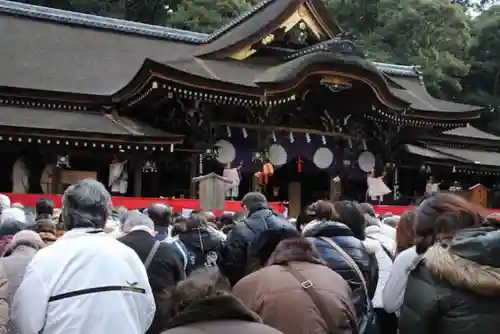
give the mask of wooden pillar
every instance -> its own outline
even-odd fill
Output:
[[[339,201],[340,198],[342,194],[342,188],[340,178],[337,176],[330,176],[330,193],[329,200],[333,202]]]
[[[196,155],[192,155],[189,159],[190,173],[190,198],[195,200],[198,196],[197,195],[197,187],[196,183],[191,180],[197,176],[198,162],[198,155],[194,154]]]
[[[288,190],[289,210],[288,215],[291,217],[297,217],[300,213],[302,208],[301,199],[301,183],[299,182],[290,182],[288,186]]]
[[[137,158],[133,160],[133,172],[134,178],[133,193],[134,197],[142,197],[142,177],[143,171],[142,173],[143,159],[141,158]]]
[[[61,169],[56,166],[56,164],[54,164],[52,174],[51,194],[60,194],[62,189],[61,188]]]

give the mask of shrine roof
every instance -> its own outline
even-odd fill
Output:
[[[489,140],[494,141],[500,141],[500,137],[483,131],[479,129],[469,125],[465,126],[467,127],[463,127],[450,130],[443,132],[444,135],[448,135],[461,137],[481,139]]]
[[[159,143],[182,143],[184,135],[172,134],[158,129],[130,118],[109,114],[84,111],[67,111],[44,109],[23,108],[15,106],[0,106],[0,126],[2,130],[20,128],[26,131],[30,129],[35,130],[36,134],[40,130],[50,131],[53,135],[55,132],[74,133],[85,138],[92,135],[98,135],[99,137],[120,138],[124,138],[129,137],[135,141],[143,142],[149,140]]]
[[[244,61],[210,59],[204,56],[233,46],[247,39],[262,35],[275,28],[291,10],[306,4],[328,34],[341,32],[337,24],[326,14],[326,10],[320,0],[265,0],[246,13],[240,16],[212,34],[205,34],[71,12],[8,1],[0,0],[0,31],[8,31],[8,34],[0,34],[0,44],[10,46],[3,49],[0,64],[3,72],[0,78],[0,90],[11,88],[42,91],[48,94],[65,93],[87,95],[89,100],[113,96],[128,86],[141,87],[146,83],[133,82],[148,60],[173,68],[188,75],[192,83],[207,78],[206,90],[221,83],[235,86],[230,89],[255,88],[259,80],[263,83],[273,73],[283,74],[276,71],[291,64],[322,57],[304,55],[288,61],[281,59],[281,64],[260,64]],[[391,99],[422,113],[423,117],[435,117],[437,112],[445,112],[448,118],[473,119],[478,117],[479,107],[439,100],[432,97],[419,80],[418,67],[379,63],[373,63],[368,71],[378,78],[377,90],[391,92]],[[366,70],[369,62],[359,56],[360,71]],[[346,63],[349,56],[335,55]],[[137,94],[145,93],[134,88],[133,92]]]
[[[447,161],[451,163],[473,165],[477,168],[482,167],[500,167],[500,153],[491,151],[477,149],[451,148],[447,147],[430,145],[428,146],[423,146],[407,144],[405,146],[405,150],[412,154],[436,161]]]

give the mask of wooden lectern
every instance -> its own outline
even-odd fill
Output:
[[[225,197],[226,191],[229,185],[234,182],[215,173],[211,173],[209,174],[193,178],[192,181],[194,183],[199,183],[199,195],[200,209],[204,211],[224,210],[225,206]]]
[[[469,188],[470,192],[470,201],[475,204],[486,208],[488,203],[488,189],[483,185],[479,183]]]

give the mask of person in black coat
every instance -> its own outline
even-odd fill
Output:
[[[425,253],[423,261],[411,274],[408,279],[405,297],[399,321],[399,334],[464,334],[493,333],[500,329],[500,230],[495,227],[482,227],[480,228],[463,230],[457,234],[451,242],[447,243],[440,242],[434,245]]]
[[[484,222],[479,211],[464,199],[450,194],[438,194],[426,200],[417,208],[415,229],[417,244],[417,253],[423,255],[408,278],[403,305],[400,312],[399,334],[462,334],[495,333],[500,327],[500,227],[496,222],[492,223]]]
[[[145,263],[155,244],[158,242],[158,246],[149,266],[146,268],[153,294],[157,304],[164,294],[166,289],[175,287],[177,283],[185,278],[184,268],[182,262],[172,244],[158,241],[154,239],[154,223],[148,216],[141,214],[132,216],[124,222],[123,230],[127,235],[117,239],[134,250],[142,261]],[[162,329],[161,324],[164,320],[165,315],[160,314],[158,308],[153,321],[153,322],[147,333],[152,334],[161,333]]]
[[[224,243],[220,238],[209,230],[206,219],[202,216],[198,215],[191,215],[183,224],[183,228],[177,236],[187,250],[191,268],[195,270],[202,267],[210,268],[213,267],[217,267],[222,258]]]
[[[260,232],[270,229],[279,228],[279,226],[288,226],[289,224],[287,220],[279,216],[272,211],[268,205],[266,197],[262,193],[256,192],[250,192],[245,195],[242,200],[242,206],[248,214],[247,218],[241,222],[239,222],[232,228],[227,237],[223,261],[220,267],[233,286],[242,278],[251,272],[248,266],[248,258],[247,249],[251,242],[257,237]]]
[[[325,201],[319,201],[310,206],[309,211],[310,216],[316,218],[303,227],[302,234],[310,240],[316,247],[321,257],[329,267],[343,277],[351,287],[352,293],[352,299],[355,306],[359,328],[363,333],[377,333],[378,324],[371,301],[375,293],[378,279],[378,266],[373,254],[368,251],[363,242],[364,238],[364,218],[353,202],[340,202],[348,208],[341,207],[338,211],[332,203]],[[340,252],[335,249],[323,238],[329,239],[339,246],[355,262],[362,274],[367,286],[368,296],[366,295],[362,280],[355,269],[346,261]],[[343,212],[343,217],[337,212]]]

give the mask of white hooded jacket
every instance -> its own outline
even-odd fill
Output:
[[[391,272],[392,266],[392,260],[384,249],[379,241],[373,239],[367,238],[363,241],[364,246],[368,253],[375,255],[377,261],[378,267],[378,278],[377,285],[374,296],[372,300],[373,306],[375,308],[383,308],[382,294],[386,283],[389,278]]]
[[[107,237],[93,229],[75,229],[68,232],[49,247],[44,248],[37,253],[26,270],[24,279],[15,295],[11,311],[11,316],[20,333],[27,334],[49,333],[54,334],[107,334],[111,333],[132,334],[144,334],[151,324],[155,313],[155,303],[144,265],[133,250],[115,239]],[[99,287],[101,291],[91,290]],[[69,296],[64,294],[73,293]]]

